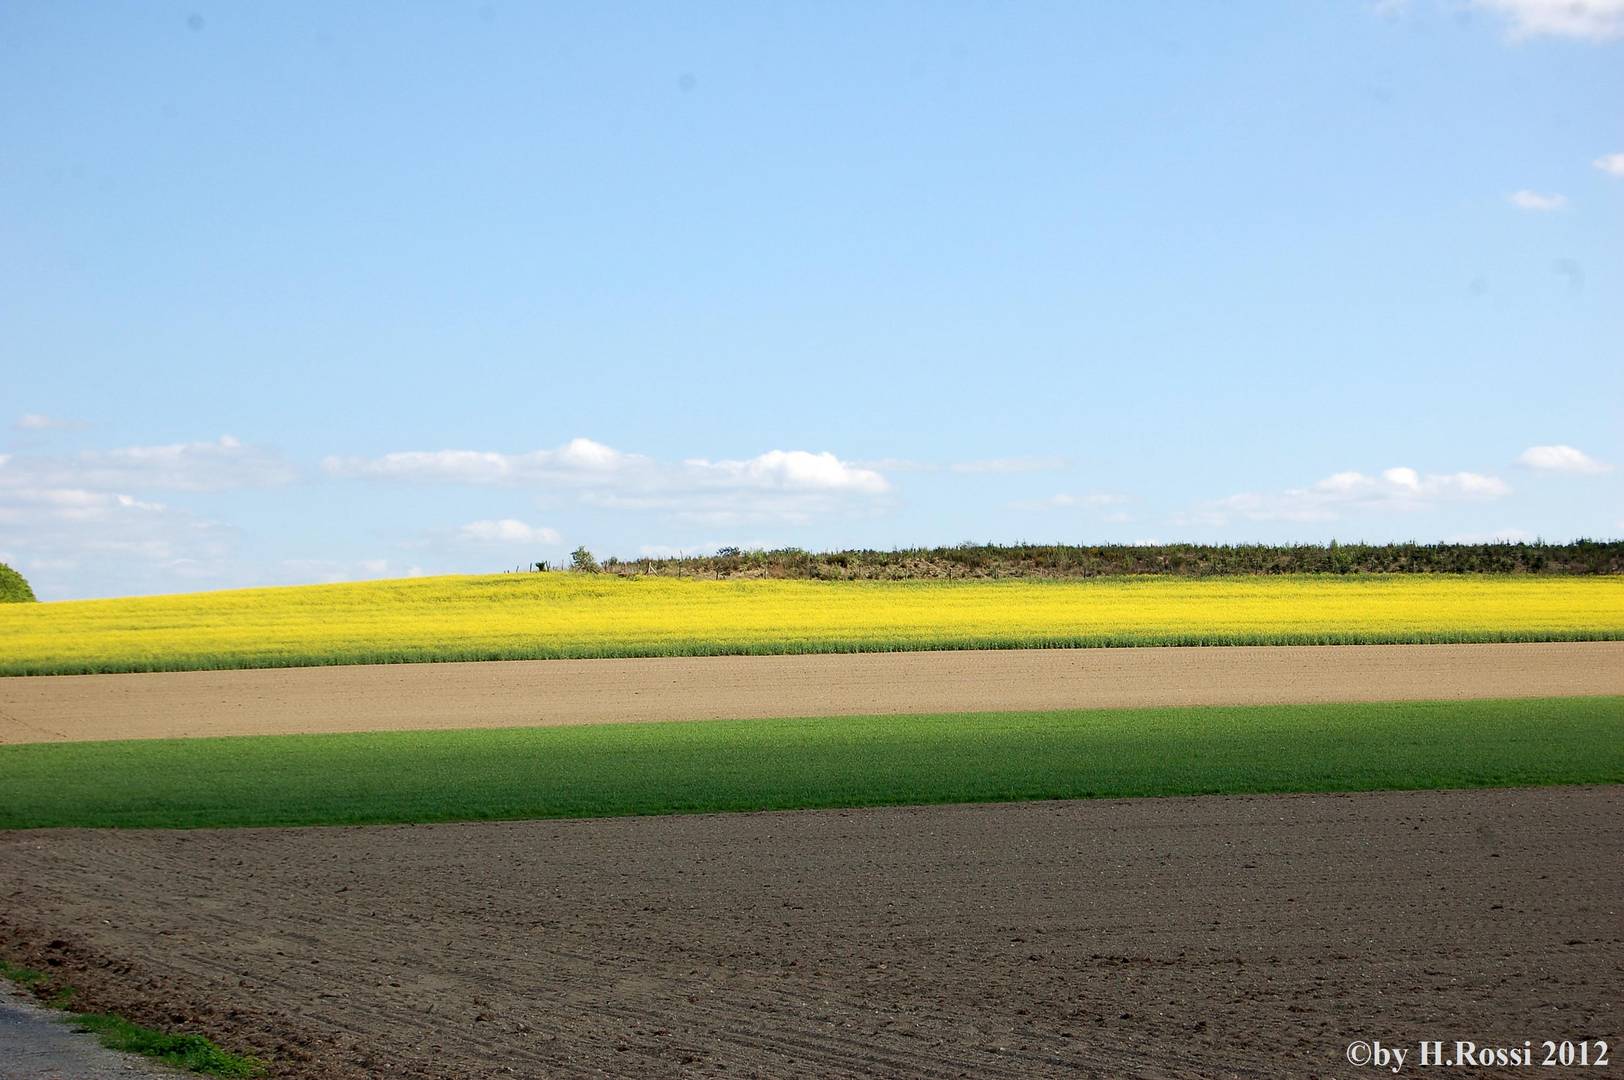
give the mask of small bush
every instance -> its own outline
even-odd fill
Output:
[[[585,546],[580,546],[571,553],[571,566],[573,570],[586,573],[597,573],[601,570],[598,562],[590,551]]]
[[[36,598],[29,584],[19,572],[4,563],[0,563],[0,602],[35,602]]]

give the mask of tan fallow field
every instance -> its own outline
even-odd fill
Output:
[[[728,718],[1158,706],[1227,705],[1624,694],[1624,641],[1499,644],[1266,646],[971,651],[478,662],[0,678],[0,743],[399,730],[425,730]]]

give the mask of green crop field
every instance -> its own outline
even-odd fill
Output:
[[[1230,707],[689,722],[601,726],[0,746],[0,827],[103,826],[197,827],[488,820],[1066,798],[1436,788],[1624,782],[1624,697]]]

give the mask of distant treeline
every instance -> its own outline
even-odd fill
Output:
[[[598,564],[584,549],[575,559],[575,569],[617,574],[720,578],[787,578],[849,580],[1032,578],[1080,578],[1133,575],[1213,576],[1303,574],[1474,574],[1603,575],[1624,573],[1624,541],[1577,541],[1570,543],[1373,544],[1221,545],[1181,544],[1149,545],[960,545],[952,547],[812,552],[794,548],[744,551],[727,547],[710,556],[626,560],[610,557]]]

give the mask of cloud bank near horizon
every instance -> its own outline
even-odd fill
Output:
[[[1489,470],[1428,471],[1402,464],[1377,471],[1342,470],[1302,487],[1250,489],[1177,507],[1157,506],[1156,491],[1089,483],[1120,479],[1057,457],[1010,455],[928,466],[898,458],[890,470],[825,450],[771,449],[749,457],[660,458],[579,436],[550,449],[513,452],[468,449],[406,450],[367,456],[326,456],[314,468],[301,466],[277,450],[224,435],[215,439],[50,453],[17,450],[0,456],[0,558],[29,572],[51,597],[501,569],[562,554],[573,546],[653,552],[713,550],[721,546],[865,546],[931,497],[934,515],[967,509],[986,525],[980,534],[1013,541],[1010,529],[1037,526],[1061,542],[1128,542],[1151,532],[1177,540],[1240,542],[1274,537],[1318,538],[1329,526],[1379,537],[1417,528],[1439,538],[1556,536],[1525,513],[1511,483]],[[270,504],[308,500],[350,508],[386,500],[408,523],[383,534],[363,517],[322,517],[315,547],[252,553],[263,537],[253,524]],[[1511,458],[1531,499],[1573,484],[1609,484],[1613,466],[1570,444],[1532,444]],[[946,526],[940,535],[898,537],[899,545],[954,543]],[[351,555],[326,554],[336,536],[350,536]],[[1472,508],[1497,507],[1498,520],[1473,519]],[[1053,487],[1048,472],[1073,473]],[[429,498],[407,494],[415,490],[446,492]],[[1117,535],[1131,521],[1141,532]],[[75,582],[117,582],[89,589]]]

